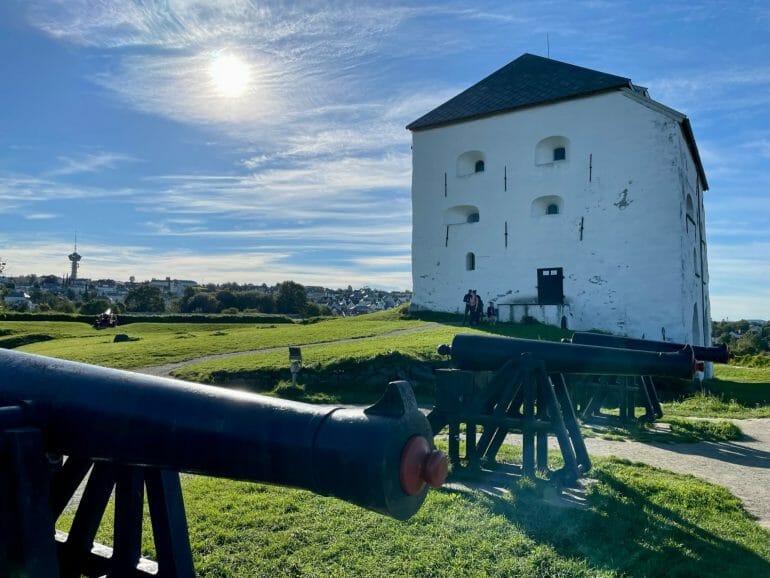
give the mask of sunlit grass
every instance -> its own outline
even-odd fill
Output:
[[[138,323],[112,329],[96,330],[84,324],[63,323],[71,328],[69,332],[54,327],[37,330],[41,322],[14,322],[19,330],[38,333],[50,331],[57,339],[19,347],[22,351],[112,367],[128,369],[181,361],[209,355],[365,337],[426,325],[424,321],[396,319],[391,312],[350,318],[338,318],[307,324],[250,325],[236,324],[216,324]],[[112,343],[116,333],[124,333],[137,340],[121,343]]]
[[[770,368],[743,367],[731,365],[714,365],[715,378],[706,382],[707,392],[698,392],[681,400],[663,404],[665,415],[704,417],[719,417],[740,419],[770,417]]]
[[[739,426],[730,421],[722,419],[690,419],[679,417],[665,416],[656,422],[651,423],[643,422],[632,422],[625,424],[608,424],[602,425],[584,424],[581,430],[585,437],[600,437],[604,439],[621,441],[626,440],[645,442],[668,443],[693,443],[705,441],[716,442],[732,441],[741,439],[743,434]]]
[[[195,476],[182,477],[194,562],[199,576],[359,576],[363,577],[408,576],[553,576],[586,577],[657,576],[764,576],[770,572],[770,535],[753,521],[736,498],[724,489],[695,478],[613,458],[597,458],[584,493],[584,508],[557,507],[546,496],[553,495],[553,487],[545,482],[510,481],[510,493],[495,497],[474,489],[447,489],[431,492],[421,510],[408,522],[398,522],[335,499],[322,497],[300,490]],[[96,540],[107,544],[112,542],[112,514],[109,510]],[[144,554],[154,556],[154,547],[148,537],[149,524],[145,524]],[[465,482],[471,487],[484,486],[484,478]],[[59,524],[65,530],[71,514]]]

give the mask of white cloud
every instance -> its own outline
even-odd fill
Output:
[[[270,251],[236,251],[205,255],[177,250],[164,251],[148,246],[96,245],[80,243],[77,250],[83,255],[79,276],[92,279],[107,278],[126,281],[134,274],[139,281],[167,277],[196,280],[201,283],[217,283],[236,280],[242,283],[277,283],[290,279],[306,285],[321,285],[329,287],[364,286],[394,290],[411,288],[411,276],[408,270],[362,270],[351,262],[340,265],[318,264],[304,264],[299,269],[288,252]],[[63,275],[70,269],[62,243],[49,241],[20,244],[10,243],[0,237],[4,247],[3,258],[8,264],[4,275],[13,276],[44,272]],[[28,263],[36,263],[33,269],[28,268]]]
[[[96,198],[102,199],[132,196],[136,194],[135,190],[121,187],[107,188],[63,183],[53,179],[46,179],[24,175],[10,175],[0,173],[0,205],[5,202],[19,209],[30,203],[34,203],[51,200]]]
[[[114,169],[119,163],[128,162],[135,162],[139,160],[131,156],[117,153],[104,152],[82,154],[78,157],[58,157],[60,166],[48,172],[47,175],[51,177],[77,174],[82,173],[92,173],[99,172],[105,169]]]

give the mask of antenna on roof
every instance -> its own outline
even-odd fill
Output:
[[[547,40],[547,57],[550,58],[550,48],[549,35],[548,32],[546,36]]]

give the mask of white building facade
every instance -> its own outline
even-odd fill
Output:
[[[634,337],[711,345],[703,192],[708,188],[689,122],[684,115],[650,99],[645,89],[632,85],[631,80],[531,55],[524,55],[408,126],[413,133],[413,214],[413,308],[463,313],[463,294],[475,288],[486,303],[495,302],[501,320],[520,321],[527,317],[577,330],[597,329]]]

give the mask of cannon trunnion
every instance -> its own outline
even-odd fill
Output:
[[[60,575],[147,575],[138,570],[143,492],[146,487],[161,576],[194,576],[178,471],[303,488],[324,495],[333,496],[398,519],[407,519],[419,509],[430,485],[440,486],[446,475],[446,458],[434,449],[430,425],[418,409],[408,382],[392,382],[379,402],[365,409],[310,405],[248,393],[59,360],[13,351],[0,351],[0,574],[48,577]],[[116,504],[114,552],[109,560],[92,553],[93,538],[114,487]],[[55,545],[53,523],[90,470],[90,475],[68,537]],[[51,467],[51,455],[68,457]]]

